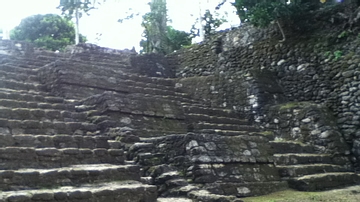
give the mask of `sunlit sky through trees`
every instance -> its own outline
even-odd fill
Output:
[[[122,49],[126,48],[130,49],[134,46],[139,52],[139,44],[143,30],[141,26],[142,15],[150,10],[148,4],[149,0],[107,0],[107,2],[102,4],[98,9],[90,11],[89,16],[82,16],[80,23],[80,33],[88,37],[88,43],[94,43],[101,46]],[[0,28],[6,30],[10,30],[19,24],[22,19],[31,15],[52,13],[61,14],[60,10],[56,9],[59,4],[59,0],[0,0],[1,4],[0,9]],[[199,5],[198,0],[167,0],[168,16],[171,21],[168,24],[179,30],[190,31],[191,27],[199,16]],[[232,26],[238,26],[239,20],[235,13],[235,9],[227,2],[219,12],[225,16],[225,11],[229,14],[226,18],[229,22],[222,26],[219,30],[228,28]],[[203,13],[207,9],[213,10],[220,0],[200,0]],[[131,7],[135,13],[140,13],[140,15],[130,20],[125,20],[123,23],[119,23],[118,20],[127,16],[127,12]]]

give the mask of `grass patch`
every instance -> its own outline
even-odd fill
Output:
[[[256,197],[250,197],[242,199],[245,202],[356,202],[360,201],[360,186],[352,186],[343,189],[339,189],[327,191],[317,192],[303,192],[292,190],[286,190],[278,192],[273,193],[268,195]]]
[[[279,110],[285,110],[294,108],[299,107],[308,106],[306,105],[311,105],[311,103],[307,102],[289,102],[279,105],[277,106],[279,106]]]
[[[274,132],[270,131],[265,131],[261,132],[257,132],[260,134],[264,136],[273,136],[274,134]]]
[[[299,102],[290,102],[286,103],[280,106],[280,110],[284,110],[293,108],[299,106]]]

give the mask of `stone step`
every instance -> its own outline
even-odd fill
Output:
[[[65,134],[83,134],[87,132],[95,132],[98,130],[98,126],[95,124],[84,122],[72,122],[52,121],[48,121],[26,120],[18,120],[4,119],[0,118],[0,126],[6,128],[6,127],[10,129],[13,135],[20,134],[36,134],[41,135],[46,134],[44,135]]]
[[[82,72],[77,72],[75,73],[72,72],[64,74],[66,73],[60,75],[56,75],[56,83],[62,88],[66,88],[61,84],[76,86],[80,86],[77,88],[83,88],[81,87],[99,89],[110,91],[122,92],[133,93],[152,94],[161,95],[175,95],[175,92],[173,88],[160,86],[160,85],[142,82],[133,81],[128,79],[124,79],[116,77],[113,75],[112,79],[109,79],[109,76],[101,76],[95,75],[92,71],[92,74],[84,76]],[[50,85],[53,85],[52,81],[49,81]]]
[[[224,136],[267,136],[259,132],[253,132],[244,130],[244,131],[233,130],[229,130],[213,129],[201,129],[194,132],[209,134],[214,134]]]
[[[117,69],[117,70],[121,69],[122,71],[131,72],[131,71],[129,68],[129,63],[122,61],[116,60],[120,58],[115,59],[107,60],[109,59],[104,60],[100,59],[101,60],[94,60],[93,58],[86,56],[81,58],[76,54],[74,57],[66,59],[65,57],[65,59],[67,62],[75,66],[85,65],[90,63],[91,64],[94,66],[99,66],[102,68]]]
[[[194,200],[192,201],[209,202],[243,202],[243,200],[236,198],[238,197],[225,195],[218,194],[214,194],[206,190],[195,190],[190,192],[189,191],[188,197],[192,199]]]
[[[148,185],[144,185],[138,182],[134,181],[125,181],[121,182],[110,182],[106,183],[84,184],[78,187],[68,186],[61,187],[53,189],[25,190],[20,191],[16,191],[0,192],[0,201],[35,202],[63,201],[70,202],[118,202],[156,202],[157,194],[157,190],[156,186]]]
[[[91,61],[92,62],[101,62],[107,64],[107,63],[114,64],[129,64],[129,56],[131,55],[125,55],[111,54],[103,53],[99,55],[98,53],[90,52],[83,52],[81,53],[77,53],[73,55],[73,60],[75,60],[87,62]]]
[[[290,178],[288,181],[290,188],[296,189],[302,191],[317,191],[336,188],[358,184],[360,181],[360,176],[352,172],[338,172],[334,173],[325,173],[317,174],[302,176],[303,177]]]
[[[111,82],[117,82],[120,86],[122,83],[125,87],[127,85],[142,88],[154,88],[164,90],[172,91],[174,92],[175,90],[173,82],[169,79],[160,78],[156,77],[147,77],[134,74],[131,74],[123,72],[108,72],[104,73],[102,69],[98,70],[102,72],[101,77],[103,77],[107,78],[112,77]],[[77,77],[82,74],[80,73],[82,72],[76,72],[75,74],[72,72],[73,73],[61,74],[60,80],[62,78],[61,77],[69,79],[70,78]],[[100,78],[100,76],[98,75],[94,75],[93,71],[91,76],[89,75],[88,77],[95,76],[95,78]]]
[[[278,181],[264,182],[259,181],[259,182],[236,183],[230,182],[221,182],[209,183],[205,184],[202,188],[208,190],[210,193],[224,195],[230,195],[238,197],[247,197],[252,196],[265,195],[274,192],[283,190],[288,189],[288,185],[286,181]]]
[[[0,149],[0,165],[1,169],[6,170],[10,170],[24,168],[56,168],[68,166],[78,164],[97,164],[101,163],[120,164],[124,164],[124,154],[123,150],[119,149],[112,149],[98,148],[94,149],[82,148],[66,148],[62,149],[50,148],[43,148],[21,147],[4,147]]]
[[[255,127],[255,126],[246,125],[236,124],[216,124],[212,123],[200,122],[201,123],[197,123],[193,124],[195,130],[208,129],[213,129],[228,130],[239,131],[243,131],[256,132],[260,130]]]
[[[180,197],[159,197],[156,202],[193,202],[193,200],[188,198]]]
[[[45,89],[44,85],[32,83],[21,82],[10,80],[0,80],[0,88],[5,88],[15,90],[32,91],[44,91]]]
[[[0,64],[0,69],[2,72],[15,73],[24,74],[26,75],[37,76],[38,72],[36,68],[34,67],[22,67],[18,65],[14,64]]]
[[[91,62],[91,66],[89,66],[89,61],[64,60],[60,62],[60,66],[66,65],[68,67],[64,68],[69,72],[89,72],[89,68],[93,74],[99,75],[110,76],[123,80],[130,80],[135,82],[148,83],[154,84],[158,86],[165,86],[173,88],[175,85],[174,79],[157,77],[151,77],[130,73],[128,71],[128,67],[121,64],[117,64],[113,62],[109,62],[93,61]],[[100,72],[102,74],[96,74]],[[126,67],[126,69],[123,68]],[[70,64],[70,69],[69,67]],[[63,68],[58,68],[61,69]]]
[[[53,121],[51,120],[70,122],[86,121],[87,119],[87,113],[85,112],[74,112],[66,110],[49,109],[29,108],[12,108],[8,107],[0,106],[0,119],[4,119],[25,120],[34,120],[43,121],[48,120]]]
[[[232,118],[237,118],[237,119],[241,118],[239,114],[234,111],[229,109],[215,108],[205,107],[203,106],[189,105],[186,103],[182,103],[182,106],[184,110],[186,113],[199,114],[206,114],[210,116],[216,116]]]
[[[66,100],[66,99],[59,97],[52,96],[47,93],[37,92],[33,91],[31,92],[18,90],[20,91],[15,90],[0,88],[0,99],[5,99],[22,101],[33,102],[44,102],[53,104],[56,103],[60,103],[77,104],[77,102],[71,102]]]
[[[47,169],[34,169],[28,168],[16,170],[0,170],[0,188],[2,191],[6,191],[27,190],[32,189],[55,188],[61,186],[78,186],[85,183],[99,183],[111,181],[118,181],[131,180],[140,181],[140,167],[135,165],[123,165],[101,164],[84,164],[82,165],[74,165],[67,167]]]
[[[133,86],[123,85],[119,85],[115,83],[111,85],[99,85],[92,82],[92,85],[87,84],[65,83],[55,84],[56,88],[52,88],[53,84],[49,83],[45,85],[49,86],[49,88],[46,87],[47,91],[50,91],[57,95],[68,98],[75,99],[83,99],[92,96],[96,94],[101,94],[107,91],[114,92],[122,94],[138,94],[155,97],[165,99],[177,101],[190,102],[194,102],[194,100],[184,97],[178,95],[174,92],[169,90],[163,90],[155,88],[145,88]]]
[[[144,129],[134,129],[134,134],[136,134],[140,137],[143,138],[160,137],[165,136],[171,134],[186,134],[188,131],[186,129],[182,130],[176,130],[178,131],[173,130],[169,131],[170,130],[162,130]]]
[[[245,125],[249,123],[248,120],[242,119],[233,118],[216,116],[212,116],[204,114],[196,114],[190,113],[186,115],[188,120],[191,122],[201,122],[201,121],[210,123],[225,124],[234,124]]]
[[[274,154],[274,160],[276,165],[292,165],[303,164],[320,163],[329,164],[344,165],[348,163],[349,163],[349,161],[348,157],[342,156],[334,156],[330,154],[320,154],[302,153],[296,154],[298,153],[286,153],[282,154]]]
[[[114,140],[109,140],[107,141],[108,143],[110,148],[113,149],[121,149],[122,147],[122,143],[118,141]]]
[[[279,166],[275,166],[279,169],[279,173],[281,177],[286,177],[284,178],[291,177],[298,177],[306,175],[310,175],[319,173],[340,172],[348,172],[352,170],[346,166],[341,165],[325,164],[302,164],[300,165],[293,165]]]
[[[91,149],[100,148],[111,148],[108,142],[110,137],[106,136],[92,136],[70,135],[59,134],[53,135],[37,135],[27,134],[11,135],[10,132],[6,133],[6,130],[2,130],[0,134],[0,147],[26,147],[43,148],[47,147],[62,148],[87,148]]]
[[[38,68],[43,66],[54,61],[55,61],[56,58],[48,59],[45,60],[38,57],[31,58],[29,57],[24,58],[24,57],[11,56],[7,55],[6,56],[2,55],[1,57],[0,55],[1,63],[2,64],[6,64],[23,68],[29,68],[27,69],[35,68],[33,69]]]
[[[187,94],[181,94],[175,93],[175,95],[163,95],[149,94],[145,94],[142,96],[148,97],[152,97],[162,99],[175,101],[180,102],[186,102],[188,104],[202,104],[197,100],[195,100],[190,98],[189,99]]]
[[[76,108],[74,104],[56,103],[45,102],[37,101],[38,102],[32,101],[26,101],[10,99],[6,99],[0,98],[0,107],[17,108],[22,108],[37,109],[35,108],[42,109],[49,109],[64,110],[68,110],[75,111],[75,107]],[[1,97],[1,92],[0,95]],[[59,99],[62,100],[64,99]]]
[[[320,151],[313,145],[304,144],[300,142],[288,141],[271,141],[269,142],[274,151],[274,153],[282,154],[291,153],[320,153]]]
[[[38,80],[37,76],[24,74],[20,73],[13,73],[2,71],[0,69],[0,79],[5,80],[11,80],[16,81],[32,83],[39,83]]]

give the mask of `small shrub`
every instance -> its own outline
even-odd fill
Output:
[[[349,33],[346,31],[342,31],[338,36],[339,40],[340,39],[348,37]]]
[[[342,57],[343,53],[343,52],[339,50],[335,50],[337,51],[333,51],[335,52],[333,53],[335,57],[334,60],[337,61]]]

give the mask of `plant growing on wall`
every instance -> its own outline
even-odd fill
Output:
[[[286,37],[284,27],[290,28],[291,30],[300,31],[305,30],[306,26],[307,28],[308,19],[311,18],[311,10],[318,8],[321,3],[317,1],[299,0],[293,0],[289,1],[281,0],[236,0],[232,4],[236,9],[239,17],[242,22],[248,22],[258,27],[267,27],[270,23],[275,23],[278,27],[283,39],[280,41],[285,41]],[[224,4],[228,0],[223,0],[218,6],[217,8]]]

